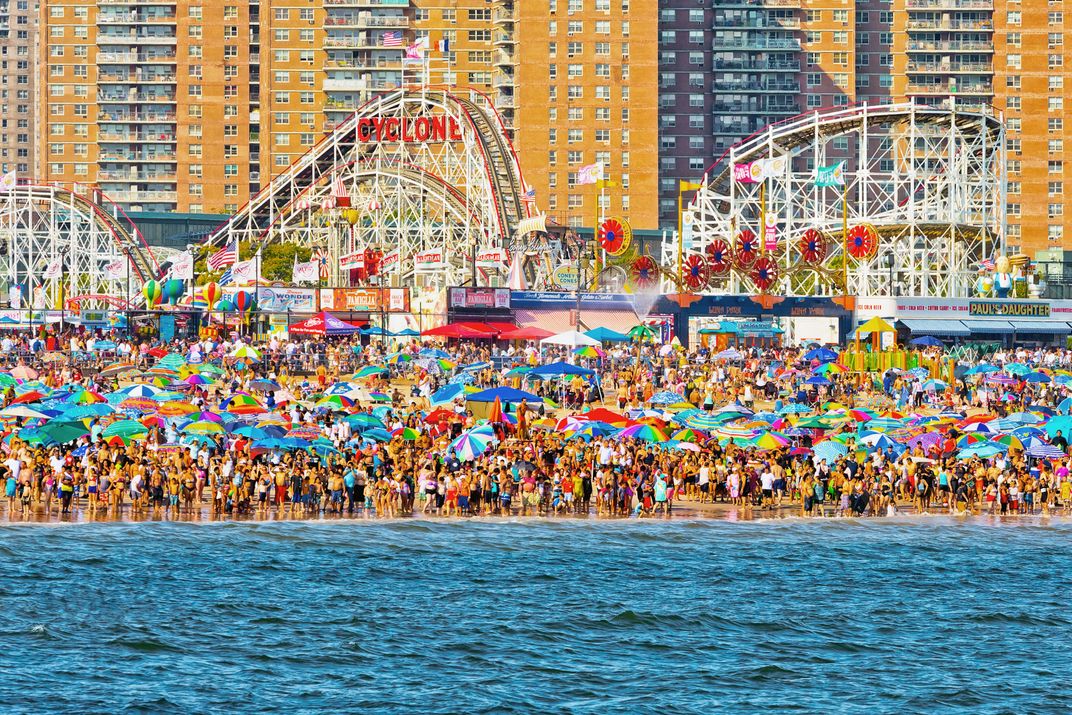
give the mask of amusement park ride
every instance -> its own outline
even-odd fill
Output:
[[[682,231],[666,236],[656,255],[641,249],[624,218],[601,216],[582,271],[580,247],[548,228],[525,181],[507,131],[489,100],[476,91],[429,86],[388,92],[369,102],[261,190],[205,241],[208,250],[239,240],[246,246],[285,240],[327,255],[329,285],[343,285],[354,277],[369,284],[442,288],[453,285],[505,285],[523,281],[530,290],[581,289],[645,292],[892,295],[895,272],[901,295],[960,297],[971,295],[980,263],[1002,252],[1005,226],[1004,129],[1000,117],[988,111],[933,108],[907,104],[856,107],[810,113],[770,127],[733,147],[707,171],[682,216]],[[20,185],[0,193],[0,241],[6,243],[9,281],[36,285],[48,265],[54,278],[57,258],[69,293],[131,296],[130,285],[159,277],[159,266],[131,223],[100,194],[86,196],[56,187]],[[838,138],[853,148],[842,162],[831,149]]]

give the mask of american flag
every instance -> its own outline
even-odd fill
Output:
[[[402,39],[401,32],[397,31],[388,31],[383,34],[382,39],[382,44],[386,47],[402,47],[403,42]]]
[[[530,188],[522,195],[522,201],[526,203],[534,203],[536,198],[536,192],[534,188]]]
[[[238,255],[238,247],[237,240],[229,243],[223,248],[211,256],[207,259],[207,265],[211,270],[216,271],[227,266],[233,265],[237,261]]]
[[[996,269],[996,262],[992,258],[988,258],[983,260],[980,264],[981,268],[986,270],[993,271]]]

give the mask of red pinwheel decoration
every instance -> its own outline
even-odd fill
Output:
[[[751,275],[752,280],[756,287],[765,292],[774,285],[776,284],[778,277],[778,268],[776,262],[767,256],[761,256],[755,262]]]
[[[800,252],[804,261],[810,263],[817,263],[822,261],[827,255],[827,244],[825,236],[815,229],[808,229],[801,238],[799,245]]]
[[[640,288],[646,288],[651,287],[656,283],[657,275],[657,266],[654,260],[650,256],[642,255],[634,260],[631,265],[631,275],[633,283]]]
[[[871,224],[861,224],[851,228],[848,233],[847,238],[847,247],[851,256],[857,259],[867,258],[872,256],[877,252],[878,238],[876,229]]]
[[[707,246],[706,251],[707,263],[712,273],[716,275],[720,275],[725,273],[729,270],[732,259],[732,255],[729,247],[725,241],[721,239],[715,239]]]
[[[758,240],[754,232],[749,229],[745,229],[739,232],[737,239],[737,247],[735,254],[737,266],[743,268],[747,268],[754,264],[758,255]]]
[[[709,281],[711,270],[706,260],[698,254],[691,254],[684,259],[682,271],[682,283],[690,290],[696,291],[706,287]]]
[[[621,255],[629,246],[631,239],[631,231],[629,227],[617,218],[608,218],[600,224],[598,232],[598,240],[601,248],[609,254],[613,256]]]

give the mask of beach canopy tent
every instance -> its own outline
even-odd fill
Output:
[[[599,327],[585,332],[585,335],[603,343],[610,342],[629,342],[631,339],[628,334],[618,332],[605,327]]]
[[[289,326],[288,333],[302,335],[335,336],[353,335],[361,331],[361,326],[341,320],[325,311],[323,311],[305,320]]]
[[[534,326],[528,326],[500,333],[499,338],[503,340],[540,340],[552,336],[554,332]]]
[[[939,347],[943,346],[943,342],[939,339],[932,336],[920,336],[909,341],[911,345],[933,347]]]
[[[499,338],[504,334],[519,330],[518,326],[512,323],[504,322],[480,322],[471,321],[453,323],[423,331],[421,335],[428,336],[463,338]]]
[[[501,403],[519,402],[526,400],[537,404],[542,402],[542,398],[535,394],[509,387],[497,387],[488,389],[468,395],[464,398],[468,401],[477,402],[494,402],[497,398]]]
[[[560,361],[536,367],[527,373],[526,377],[535,377],[548,378],[559,377],[567,375],[578,375],[588,377],[595,375],[595,371],[584,367]]]
[[[541,344],[562,345],[573,347],[586,346],[599,346],[600,342],[596,339],[575,330],[570,330],[542,339]]]
[[[489,328],[479,328],[463,323],[457,323],[455,324],[450,324],[422,331],[422,336],[454,338],[465,338],[476,339],[480,338],[489,339],[497,337],[497,331]]]

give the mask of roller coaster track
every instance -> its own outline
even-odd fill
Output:
[[[112,202],[103,194],[99,194],[100,199],[108,205],[104,205],[58,185],[46,184],[20,183],[13,188],[0,193],[0,198],[15,204],[47,204],[58,210],[75,210],[89,216],[105,227],[119,249],[119,253],[127,256],[131,264],[132,276],[142,283],[159,277],[160,267],[145,240],[136,226],[117,205]]]
[[[208,245],[223,245],[234,233],[266,240],[272,227],[280,217],[296,209],[297,199],[314,187],[330,183],[343,166],[362,165],[358,126],[361,118],[403,111],[403,107],[422,100],[429,106],[447,107],[452,105],[458,109],[482,157],[483,169],[494,201],[496,226],[483,226],[486,235],[507,238],[525,213],[523,181],[513,150],[500,119],[490,106],[484,107],[476,100],[441,89],[425,89],[419,92],[401,89],[372,98],[284,171],[277,175],[238,212],[204,239]],[[457,198],[457,191],[444,191],[444,201],[450,203]],[[413,180],[413,171],[409,170],[403,178]],[[425,179],[432,175],[425,171]]]

